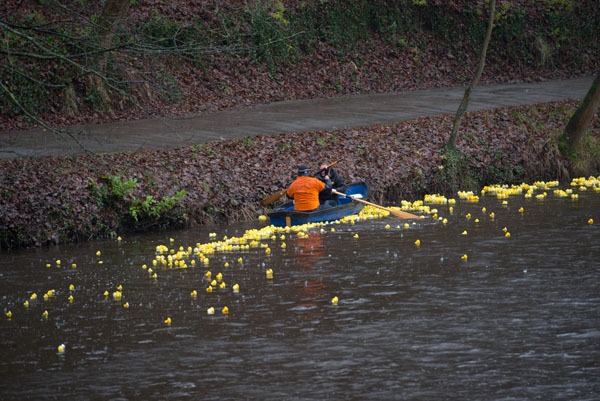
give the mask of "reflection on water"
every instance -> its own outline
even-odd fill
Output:
[[[264,226],[260,223],[137,236],[118,240],[3,253],[0,262],[2,299],[0,385],[3,400],[81,399],[150,400],[176,399],[321,400],[329,399],[426,400],[436,399],[477,400],[593,400],[600,392],[600,194],[590,190],[580,192],[577,200],[550,195],[542,199],[511,196],[505,205],[494,196],[481,197],[477,203],[460,200],[454,205],[435,205],[440,216],[448,219],[447,225],[430,217],[405,227],[395,216],[310,229],[306,236],[279,232],[257,241],[270,248],[249,246],[206,255],[210,261],[185,268],[152,266],[160,243],[175,251],[216,241],[209,233],[214,230],[219,238],[242,237],[247,230]],[[211,281],[221,272],[225,285],[207,293],[206,270],[212,271]],[[122,285],[122,300],[115,301],[112,294]],[[267,268],[275,272],[272,280],[265,278]],[[330,304],[333,296],[339,296],[338,306]],[[229,315],[220,314],[224,305],[229,308]],[[215,307],[215,315],[207,315],[208,307]],[[65,353],[58,352],[58,345],[65,344]],[[237,282],[239,293],[231,291]]]

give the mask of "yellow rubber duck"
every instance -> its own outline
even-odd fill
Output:
[[[44,312],[42,314],[43,319],[47,320],[49,316],[49,314],[47,310],[44,310]]]
[[[73,295],[69,295],[68,299],[69,303],[73,303],[74,299]]]
[[[418,247],[420,247],[421,243],[420,239],[418,239],[413,243]]]
[[[123,304],[123,308],[128,309],[130,305],[128,304],[130,303],[126,302]]]
[[[76,269],[77,268],[77,264],[76,263],[72,263],[72,266],[71,264],[72,269]]]
[[[192,298],[196,298],[197,296],[197,292],[195,289],[191,291],[190,295]]]
[[[518,210],[519,213],[524,213],[524,208],[522,207],[521,206]]]
[[[334,296],[331,300],[331,304],[334,305],[338,305],[339,300],[337,296]]]
[[[26,308],[30,307],[29,306],[29,301],[25,300],[27,301],[24,301],[23,306]]]
[[[505,234],[506,239],[507,238],[510,238],[511,236],[510,232],[507,231]]]
[[[218,272],[220,273],[217,273],[216,277],[216,281],[220,283],[221,282],[223,277],[222,274],[223,273]]]
[[[211,293],[213,292],[213,288],[212,286],[208,286],[206,289],[206,293]]]
[[[214,307],[209,307],[207,310],[207,314],[210,315],[214,315],[215,310]]]
[[[36,293],[32,293],[30,297],[30,300],[35,300],[37,299],[37,295]]]
[[[112,293],[113,300],[117,301],[121,301],[122,297],[122,293],[118,290]]]
[[[11,319],[13,315],[11,310],[8,310],[6,313],[6,315],[7,319]]]
[[[169,317],[168,317],[164,320],[164,324],[168,326],[171,326],[172,322],[172,319]]]
[[[99,249],[96,253],[96,256],[101,256],[101,252]]]
[[[272,269],[268,269],[267,271],[266,269],[266,278],[269,279],[273,279],[273,271]]]
[[[460,234],[463,235],[467,235],[467,230],[465,230]]]
[[[463,261],[467,261],[468,259],[468,258],[467,254],[463,254],[461,257],[461,258]]]
[[[222,314],[227,315],[229,314],[229,308],[226,306],[225,305],[222,309]]]
[[[359,235],[358,234],[354,234],[353,237],[353,238],[357,238],[355,239],[359,238]]]
[[[236,283],[236,285],[235,283],[232,287],[234,293],[238,293],[240,288],[239,286],[240,285]]]
[[[64,353],[66,349],[66,348],[65,344],[60,344],[57,348],[58,353]]]
[[[588,220],[588,224],[592,225],[594,222],[595,221],[591,218]]]

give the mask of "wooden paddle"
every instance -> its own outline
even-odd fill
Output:
[[[266,206],[271,204],[277,201],[278,200],[286,193],[287,189],[283,189],[265,198],[260,202],[262,206]],[[323,170],[327,170],[332,167],[338,163],[337,160],[329,165],[325,168],[318,171],[314,176],[316,176],[320,174]]]
[[[388,211],[391,214],[397,217],[404,219],[412,219],[419,218],[418,216],[407,212],[402,211],[384,207],[367,201],[350,196],[332,189],[332,193],[345,197],[352,199],[354,201],[372,206],[378,208]]]

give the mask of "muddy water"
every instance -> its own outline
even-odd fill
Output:
[[[271,250],[260,247],[210,254],[207,267],[200,263],[184,268],[152,267],[158,244],[173,249],[209,243],[218,239],[244,236],[247,230],[266,226],[259,221],[243,225],[126,237],[119,241],[96,242],[1,254],[0,390],[1,400],[366,400],[533,400],[595,400],[600,392],[600,192],[576,190],[578,199],[555,197],[550,190],[543,200],[512,195],[504,206],[495,196],[482,196],[476,204],[459,199],[450,213],[449,205],[435,206],[447,224],[429,217],[404,228],[404,222],[391,217],[310,229],[305,239],[289,233],[258,241]],[[221,273],[227,286],[207,293],[206,271]],[[120,284],[122,300],[112,300]],[[273,269],[273,279],[266,279],[267,269]],[[44,300],[43,295],[54,289],[54,295]],[[215,308],[215,315],[206,314],[209,307]],[[239,294],[231,289],[237,282]],[[220,313],[226,305],[230,314]],[[330,301],[337,295],[338,306]]]

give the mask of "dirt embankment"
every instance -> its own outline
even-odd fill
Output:
[[[176,150],[15,160],[0,163],[0,249],[87,240],[121,234],[130,231],[226,222],[254,219],[266,210],[259,205],[261,199],[289,185],[295,174],[293,166],[303,164],[317,167],[321,162],[335,160],[348,181],[365,180],[370,186],[369,200],[383,204],[398,204],[401,199],[414,200],[429,192],[449,193],[454,184],[461,189],[478,189],[479,185],[490,183],[516,183],[547,179],[566,178],[566,162],[556,151],[555,141],[577,104],[569,101],[528,107],[516,107],[468,114],[457,144],[463,157],[450,163],[441,159],[441,150],[451,129],[452,117],[446,116],[354,129],[255,137],[232,141],[220,141]],[[459,178],[449,174],[443,165],[454,165]],[[593,133],[600,140],[600,124],[596,120]]]

